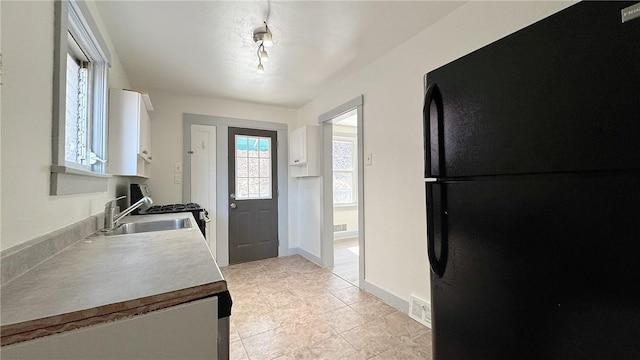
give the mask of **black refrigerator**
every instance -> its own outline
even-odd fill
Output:
[[[433,352],[434,360],[503,359],[640,359],[640,19],[622,22],[622,11],[638,2],[580,2],[474,52],[426,74],[424,116],[428,251],[431,270],[431,289]]]

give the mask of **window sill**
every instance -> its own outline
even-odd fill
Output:
[[[108,185],[108,181],[111,175],[92,172],[73,168],[65,166],[51,165],[51,176],[50,195],[64,195],[90,193],[107,191]]]
[[[334,204],[333,206],[334,208],[338,208],[347,210],[352,208],[353,209],[357,209],[358,205],[357,203],[352,203],[350,204]]]

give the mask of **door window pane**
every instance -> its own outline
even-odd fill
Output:
[[[261,199],[272,199],[271,156],[271,139],[251,136],[240,136],[236,135],[236,152],[235,156],[236,168],[236,200]]]

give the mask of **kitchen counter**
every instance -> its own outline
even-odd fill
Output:
[[[192,228],[112,236],[98,233],[75,243],[68,248],[3,286],[1,290],[1,344],[5,345],[140,314],[212,296],[227,290],[226,283],[190,212],[158,215],[128,216],[124,222],[152,221],[181,218],[191,218]]]

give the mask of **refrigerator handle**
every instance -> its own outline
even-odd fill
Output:
[[[448,252],[447,213],[446,206],[447,202],[446,187],[444,184],[430,183],[426,183],[427,219],[427,249],[430,266],[434,274],[440,278],[444,275],[448,258]],[[440,254],[439,259],[436,253],[436,240],[440,246]]]
[[[444,167],[444,133],[443,128],[444,124],[443,117],[444,117],[443,104],[441,93],[436,83],[432,83],[428,87],[426,91],[423,109],[424,152],[425,154],[425,178],[444,177],[445,175],[442,170]],[[431,104],[435,102],[437,114],[435,120],[431,116]]]

